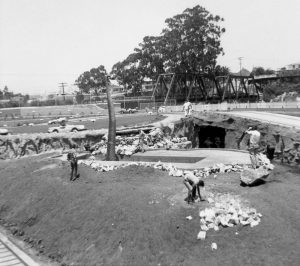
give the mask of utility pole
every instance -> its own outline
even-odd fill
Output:
[[[62,82],[58,84],[60,84],[59,88],[63,89],[62,90],[63,100],[65,103],[65,90],[64,90],[66,85],[68,84],[64,82]]]
[[[242,65],[242,61],[243,57],[238,57],[240,68],[240,77],[241,75]]]

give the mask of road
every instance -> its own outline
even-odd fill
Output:
[[[277,125],[294,128],[300,129],[300,117],[291,116],[280,114],[264,112],[256,111],[235,111],[231,112],[222,112],[223,114],[227,114],[240,117],[247,118],[260,121],[271,124]]]
[[[163,119],[163,117],[155,115],[148,115],[144,113],[139,113],[137,114],[128,114],[116,115],[116,119],[117,127],[126,126],[131,126],[143,124],[149,124],[154,123]],[[108,128],[109,121],[108,120],[108,116],[103,117],[99,117],[94,120],[90,118],[70,119],[67,124],[78,125],[84,125],[88,130]],[[13,134],[20,134],[27,133],[25,134],[36,133],[47,133],[49,127],[59,126],[57,125],[52,125],[50,126],[46,123],[39,123],[32,126],[20,126],[12,127],[8,126],[4,128],[6,128]]]

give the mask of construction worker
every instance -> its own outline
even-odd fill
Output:
[[[261,135],[259,131],[257,130],[257,126],[251,126],[253,127],[249,127],[248,130],[245,131],[246,134],[250,135],[249,144],[249,148],[248,148],[250,156],[251,163],[253,168],[255,169],[259,167],[259,163],[257,157],[260,147],[260,141]]]
[[[139,137],[139,147],[141,152],[144,153],[145,151],[145,146],[144,148],[145,142],[144,144],[145,140],[145,138],[146,134],[142,131],[144,130],[140,130]]]
[[[184,102],[183,109],[185,113],[185,117],[189,116],[190,114],[191,116],[192,108],[192,104],[188,101],[190,100],[187,100]]]
[[[73,181],[80,176],[79,175],[77,172],[78,168],[78,163],[76,151],[74,146],[72,146],[70,151],[67,154],[67,159],[70,163],[71,168],[70,181]]]
[[[193,202],[197,199],[196,192],[198,192],[199,199],[204,202],[205,198],[201,196],[200,191],[200,187],[204,188],[204,181],[199,177],[189,172],[184,175],[184,179],[183,182],[185,186],[186,186],[188,190],[188,194],[186,198],[185,199],[188,203]]]

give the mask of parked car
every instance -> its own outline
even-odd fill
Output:
[[[86,130],[85,126],[83,125],[62,125],[55,127],[51,127],[48,129],[48,133],[59,133],[72,132],[76,132]]]
[[[3,128],[0,128],[0,135],[9,135],[10,133],[7,129]]]
[[[57,124],[61,123],[61,122],[66,120],[66,118],[57,118],[59,119],[49,120],[48,123],[49,125],[53,124]]]
[[[120,112],[121,114],[134,113],[138,112],[138,110],[136,109],[129,108],[125,109],[121,109]]]

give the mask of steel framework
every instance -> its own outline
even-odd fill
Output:
[[[259,101],[262,93],[259,91],[260,87],[255,83],[250,82],[253,78],[249,76],[228,75],[226,76],[215,76],[214,74],[198,73],[169,73],[159,75],[152,93],[152,99],[163,98],[165,103],[171,98],[175,99],[180,102],[186,99],[191,101],[218,102],[228,101],[230,102],[237,101]]]

